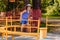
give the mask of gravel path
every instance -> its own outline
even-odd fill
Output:
[[[48,33],[48,34],[47,38],[53,40],[60,40],[60,34]]]

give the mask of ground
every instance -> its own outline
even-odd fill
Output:
[[[39,39],[42,40],[60,40],[60,34],[49,33],[48,32],[47,37],[46,39]],[[35,40],[35,37],[25,36],[15,36],[15,40]],[[10,40],[12,40],[10,35],[8,38]],[[0,35],[0,40],[2,40],[1,37]],[[4,40],[7,40],[5,38],[4,36]]]

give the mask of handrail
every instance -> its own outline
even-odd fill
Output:
[[[20,32],[22,33],[17,32],[16,29],[17,31],[16,27],[21,28],[21,25],[14,25],[12,24],[14,21],[20,21],[20,19],[17,20],[16,18],[16,20],[11,17],[10,18],[9,20],[7,16],[6,19],[2,19],[6,21],[5,31],[7,32],[5,32],[6,36],[6,40],[8,40],[8,35],[10,32],[10,34],[14,34],[15,31],[15,34],[24,35],[31,35],[32,37],[32,34],[36,36],[38,39],[39,37],[40,25],[40,19],[38,20],[28,20],[28,22],[35,22],[33,21],[38,22],[38,26],[36,27],[31,27],[28,23],[28,26],[26,28],[30,29],[30,32],[28,33]],[[31,28],[36,28],[37,29],[37,33],[32,33],[31,30],[32,32]],[[14,32],[10,31],[8,31],[8,28],[11,28],[9,27],[14,27]],[[10,26],[8,24],[9,21],[11,24]],[[24,28],[25,28],[25,27],[24,26]],[[9,32],[9,33],[8,33],[8,32]]]
[[[52,24],[54,23],[50,24],[48,23],[51,22],[49,23],[53,22],[60,22],[60,19],[51,19],[49,21],[49,18],[52,18],[47,16],[46,17],[46,27],[51,26],[60,26],[60,24],[54,24],[56,23]],[[52,17],[53,18],[59,18],[57,17]]]

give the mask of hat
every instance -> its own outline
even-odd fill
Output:
[[[26,6],[33,6],[31,4],[27,4]]]

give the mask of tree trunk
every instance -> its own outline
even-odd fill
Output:
[[[41,8],[40,10],[41,6],[40,7],[41,0],[32,0],[33,5],[33,9],[32,14],[33,20],[36,20],[41,19]],[[38,26],[38,22],[33,22],[33,24],[37,27]],[[37,30],[33,28],[32,31],[33,31]]]
[[[29,0],[24,0],[24,6],[25,6],[30,3]]]
[[[35,20],[39,20],[37,19],[41,18],[41,8],[40,10],[41,6],[40,7],[41,3],[41,0],[32,0],[33,6],[33,13],[32,13],[34,21]]]
[[[33,8],[34,9],[38,9],[42,6],[40,6],[41,2],[41,0],[32,0]]]

